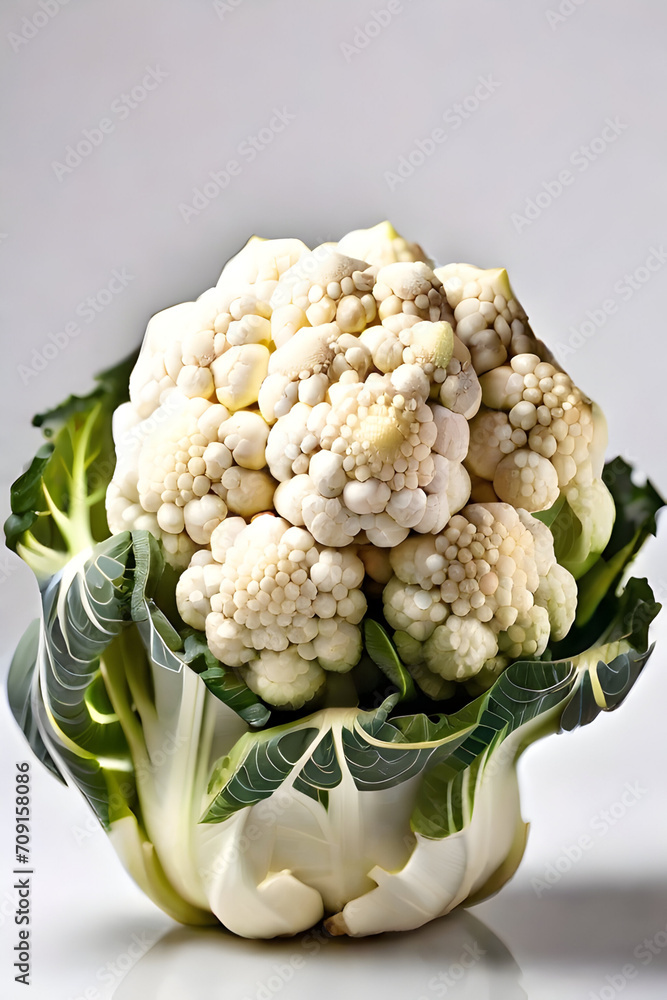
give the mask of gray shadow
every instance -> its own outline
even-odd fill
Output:
[[[416,931],[359,939],[329,938],[320,927],[292,938],[255,941],[238,938],[220,929],[175,928],[167,933],[129,972],[114,991],[114,1000],[271,1000],[275,998],[333,1000],[370,995],[388,1000],[434,1000],[454,992],[457,1000],[526,1000],[527,994],[521,986],[521,970],[505,944],[483,922],[467,911],[457,911]]]
[[[500,932],[523,963],[528,955],[531,964],[594,966],[612,966],[630,962],[640,965],[653,964],[667,971],[667,882],[656,880],[638,882],[608,883],[591,882],[569,887],[559,883],[537,894],[529,885],[510,885],[497,897],[474,908],[473,912]],[[644,958],[645,950],[635,954],[635,949],[642,949],[644,940],[653,944],[651,963]]]

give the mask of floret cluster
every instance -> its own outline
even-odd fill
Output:
[[[253,240],[225,266],[218,284],[196,299],[153,316],[130,382],[130,401],[115,412],[117,468],[106,496],[111,531],[145,527],[161,540],[167,558],[182,572],[176,594],[184,622],[203,631],[216,658],[241,672],[251,688],[271,704],[299,708],[324,689],[327,671],[348,672],[362,656],[361,630],[369,589],[383,588],[384,615],[406,664],[423,690],[435,698],[447,697],[458,682],[480,691],[513,659],[541,656],[550,638],[565,636],[575,615],[575,580],[556,562],[551,532],[532,515],[555,504],[563,492],[584,506],[603,497],[600,475],[606,438],[602,417],[534,335],[502,269],[483,270],[464,263],[435,267],[421,249],[384,224],[310,250],[299,239]]]

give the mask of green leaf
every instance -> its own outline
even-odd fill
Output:
[[[213,695],[232,709],[254,729],[266,725],[271,713],[264,703],[251,691],[243,680],[233,669],[226,666],[216,659],[209,649],[204,633],[192,629],[185,634],[183,658],[199,675]]]
[[[504,741],[519,730],[526,732],[519,750],[545,732],[572,729],[589,723],[602,711],[613,711],[626,697],[649,658],[648,628],[659,608],[646,581],[632,579],[616,604],[615,615],[604,630],[580,656],[549,661],[520,661],[510,665],[488,692],[448,719],[449,727],[465,724],[474,726],[462,743],[442,763],[434,756],[420,788],[412,820],[412,829],[430,837],[442,837],[461,829],[470,819],[478,780]],[[421,734],[428,729],[423,721],[418,727],[411,721],[402,731]],[[436,733],[442,717],[433,724]]]
[[[101,544],[94,554],[72,578],[63,595],[59,586],[50,586],[44,594],[44,640],[42,648],[45,664],[43,672],[44,695],[59,738],[73,749],[82,751],[84,756],[104,757],[107,761],[118,758],[126,766],[128,748],[121,724],[101,725],[92,718],[85,698],[88,687],[98,674],[100,657],[113,638],[124,628],[128,618],[127,601],[119,586],[123,573],[111,580],[104,572],[104,564],[122,570],[132,556],[131,537],[126,533]]]
[[[578,682],[579,674],[572,663],[566,662],[556,664],[527,661],[520,661],[509,666],[490,690],[466,708],[462,714],[468,725],[473,714],[476,722],[464,739],[445,760],[435,763],[426,773],[420,787],[411,820],[412,830],[432,838],[442,838],[462,829],[471,818],[477,783],[485,764],[506,738],[522,726],[548,714],[553,709],[567,703]],[[456,724],[456,714],[450,721]]]
[[[612,590],[606,594],[589,620],[583,626],[576,623],[564,639],[550,645],[549,651],[555,660],[582,654],[593,646],[626,638],[634,648],[644,652],[648,645],[648,629],[662,606],[655,601],[651,588],[645,579],[631,578],[618,598]]]
[[[618,457],[605,465],[602,477],[614,500],[616,508],[616,518],[611,537],[603,555],[607,560],[633,542],[638,548],[648,536],[656,534],[656,514],[666,504],[649,479],[637,485],[633,480],[637,475],[631,466],[621,458]],[[642,541],[637,544],[638,535],[643,536]]]
[[[146,621],[151,617],[147,601],[153,594],[160,578],[164,564],[164,560],[159,542],[151,533],[141,530],[136,530],[131,533],[134,552],[134,568],[133,585],[131,597],[131,610],[132,618],[135,622]]]
[[[35,671],[37,660],[41,622],[36,618],[28,627],[17,647],[10,666],[7,684],[7,691],[10,708],[30,747],[35,755],[60,781],[65,782],[61,770],[43,740],[32,706],[32,688],[35,681]]]
[[[546,510],[534,512],[532,516],[541,521],[548,527],[551,527],[562,510],[566,502],[565,497],[562,493],[554,504]]]
[[[40,502],[42,495],[42,480],[44,472],[50,460],[54,450],[54,445],[46,441],[38,450],[29,467],[13,484],[11,492],[11,509],[14,514],[24,514],[33,510]]]
[[[28,469],[16,480],[11,489],[11,514],[5,524],[6,544],[28,563],[43,584],[66,563],[71,556],[109,536],[105,513],[105,494],[115,463],[112,435],[112,415],[117,406],[128,398],[129,375],[137,355],[133,355],[116,367],[97,376],[97,387],[85,397],[73,396],[53,410],[36,416],[32,423],[41,429],[48,441],[40,446]]]
[[[180,636],[157,605],[153,597],[159,585],[164,567],[164,560],[160,544],[148,531],[136,530],[131,533],[134,553],[134,564],[133,585],[131,593],[131,614],[146,648],[153,663],[163,668],[177,672],[183,668],[183,659],[177,654],[182,648],[182,641]]]
[[[631,578],[617,601],[614,615],[604,632],[604,642],[611,642],[626,638],[634,649],[643,652],[649,647],[649,628],[662,606],[655,601],[652,589],[645,578]]]
[[[344,728],[342,732],[342,739],[346,765],[355,782],[356,787],[361,791],[370,791],[393,787],[412,777],[421,771],[433,753],[433,747],[416,749],[401,741],[402,734],[390,724],[384,724],[375,738],[384,742],[380,747],[374,742],[368,742],[368,731]]]
[[[413,679],[407,669],[403,664],[396,650],[383,627],[377,622],[367,618],[363,624],[365,647],[368,654],[374,662],[397,688],[401,702],[415,698],[415,691]]]
[[[109,809],[110,796],[108,779],[115,773],[132,773],[132,762],[125,732],[111,705],[100,671],[100,659],[112,640],[126,626],[129,619],[129,599],[123,584],[132,553],[130,534],[124,533],[101,543],[90,558],[65,581],[55,576],[43,594],[44,624],[40,654],[42,658],[42,686],[36,690],[40,712],[40,728],[54,741],[58,755],[106,828],[111,820]]]
[[[204,671],[199,675],[213,695],[233,710],[252,727],[257,728],[265,725],[270,717],[270,711],[232,670],[220,664]]]
[[[138,632],[144,631],[147,648],[156,667],[182,670],[186,662],[168,645],[182,646],[181,639],[153,600],[152,592],[160,578],[154,567],[163,565],[159,546],[143,532],[122,532],[98,544],[87,559],[77,558],[49,581],[42,593],[43,623],[39,648],[40,670],[35,668],[36,634],[34,629],[19,647],[15,665],[10,674],[10,695],[14,712],[39,757],[49,766],[49,745],[88,800],[105,827],[112,821],[110,789],[119,784],[131,790],[134,786],[132,757],[124,720],[114,711],[113,694],[105,676],[105,657],[121,633],[136,626]],[[124,662],[118,683],[124,684],[124,670],[133,670],[133,664]],[[133,610],[142,620],[133,622]],[[136,718],[128,720],[133,726],[139,724]]]
[[[329,791],[339,785],[342,779],[342,773],[336,750],[332,731],[328,731],[317,744],[312,755],[305,764],[294,782],[294,788],[321,803],[326,811],[329,801]]]
[[[254,736],[254,742],[249,742],[245,736],[240,742],[249,748],[239,767],[234,767],[233,757],[226,757],[214,774],[214,781],[220,786],[199,822],[206,823],[223,822],[239,810],[264,800],[281,786],[319,734],[319,730],[315,728],[298,728],[288,726]]]
[[[633,468],[621,458],[616,458],[604,467],[603,479],[613,498],[616,510],[616,517],[610,539],[603,553],[578,582],[579,592],[576,625],[583,626],[591,620],[607,594],[614,594],[626,569],[650,535],[656,535],[656,516],[665,503],[649,480],[640,485],[633,481]]]
[[[561,719],[561,728],[565,731],[571,731],[594,720],[600,712],[614,710],[623,702],[649,658],[654,647],[650,647],[647,651],[640,653],[634,650],[620,654],[609,663],[600,660],[586,672],[575,696],[565,709]],[[594,686],[594,678],[597,682]]]

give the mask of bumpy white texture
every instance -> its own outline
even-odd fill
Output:
[[[412,262],[421,261],[433,265],[421,247],[416,243],[410,243],[400,236],[389,222],[385,221],[367,229],[354,230],[347,234],[338,242],[337,247],[339,252],[362,260],[379,267],[396,262]]]
[[[373,294],[377,268],[370,267],[366,261],[346,256],[330,245],[325,244],[302,256],[297,263],[282,276],[272,296],[271,303],[272,309],[294,306],[305,314],[307,323],[314,326],[335,322],[342,332],[359,333],[375,319],[377,309]]]
[[[265,468],[264,445],[268,437],[268,427],[258,413],[247,413],[231,416],[225,407],[197,397],[189,398],[176,390],[144,421],[136,422],[136,411],[130,403],[118,409],[113,425],[119,459],[107,495],[107,519],[113,533],[135,527],[147,529],[162,541],[168,557],[178,566],[186,565],[196,547],[209,544],[213,530],[231,513],[248,517],[272,508],[276,483]]]
[[[357,337],[342,331],[336,323],[328,323],[320,326],[301,328],[288,340],[277,349],[268,362],[268,376],[263,382],[258,395],[260,409],[265,419],[270,423],[287,414],[298,401],[313,405],[324,401],[331,385],[345,377],[345,382],[363,380],[371,365],[370,353]]]
[[[551,628],[562,636],[573,622],[576,606],[576,586],[569,573],[556,565],[550,531],[524,511],[519,512],[507,504],[473,504],[452,518],[441,534],[408,539],[390,552],[390,561],[395,574],[383,590],[385,618],[396,631],[396,640],[408,665],[424,667],[448,681],[469,681],[500,653],[512,659],[539,656],[546,648]]]
[[[271,336],[269,301],[279,279],[308,249],[301,241],[292,239],[264,240],[254,237],[224,268],[217,286],[206,291],[194,302],[184,303],[158,313],[149,322],[139,358],[130,379],[130,399],[140,418],[147,418],[177,386],[186,395],[218,400],[233,410],[256,402],[258,385],[266,374]],[[232,356],[222,361],[222,356],[230,351]]]
[[[313,611],[321,642],[300,635],[277,648],[253,617],[251,628],[218,607],[227,552],[252,551],[260,561],[266,557],[258,543],[253,518],[262,513],[311,539],[310,552],[351,548],[370,595],[382,589],[400,647],[423,689],[436,699],[446,697],[457,680],[482,688],[516,655],[539,655],[549,635],[563,635],[572,619],[573,580],[553,567],[553,545],[533,575],[519,563],[497,585],[505,604],[490,593],[488,573],[456,579],[465,562],[454,558],[444,597],[441,584],[404,580],[391,561],[422,539],[439,559],[447,533],[465,532],[455,515],[469,503],[492,509],[517,508],[519,521],[507,529],[517,549],[543,546],[521,512],[549,508],[563,492],[593,545],[603,545],[614,511],[597,531],[593,508],[611,509],[599,478],[606,439],[604,420],[536,339],[502,269],[484,270],[462,263],[435,269],[419,246],[405,241],[387,222],[311,249],[297,239],[262,240],[254,236],[224,268],[217,284],[195,300],[163,311],[151,319],[130,384],[130,400],[116,414],[117,467],[106,498],[111,531],[143,526],[161,539],[167,559],[179,568],[191,565],[179,584],[179,598],[193,627],[207,630],[215,654],[243,672],[251,688],[273,704],[303,704],[321,690],[326,671],[348,666],[359,639],[358,621]],[[338,617],[347,627],[331,632]]]
[[[296,708],[313,698],[324,682],[323,670],[344,672],[355,666],[361,654],[361,636],[358,625],[366,611],[366,600],[360,588],[366,570],[354,551],[320,547],[309,532],[269,513],[255,519],[249,524],[224,522],[212,534],[210,561],[203,561],[198,552],[178,583],[177,601],[180,614],[187,623],[206,632],[208,643],[215,656],[230,667],[246,667],[244,677],[251,688],[271,703]]]
[[[295,524],[304,524],[319,543],[333,546],[366,540],[378,546],[392,546],[406,538],[411,528],[425,533],[441,530],[454,512],[466,503],[470,493],[469,478],[461,464],[469,436],[465,418],[429,400],[430,380],[420,364],[401,364],[387,376],[372,371],[364,381],[341,382],[329,388],[329,401],[313,406],[299,402],[271,428],[266,451],[270,472],[282,484],[275,497],[277,512]]]
[[[453,309],[456,333],[469,349],[478,375],[503,364],[508,357],[527,352],[537,353],[542,360],[553,360],[544,344],[536,338],[528,323],[526,313],[513,292],[505,269],[482,269],[466,263],[452,263],[434,270],[441,283],[449,306]]]
[[[572,484],[586,485],[600,477],[606,437],[605,423],[596,418],[592,405],[574,384],[568,375],[534,353],[516,354],[509,362],[486,372],[480,379],[484,404],[471,423],[471,445],[466,464],[471,474],[491,484],[498,499],[533,512],[548,508],[557,500],[560,493]],[[478,486],[474,495],[481,498]]]

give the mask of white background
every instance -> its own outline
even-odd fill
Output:
[[[226,7],[204,0],[71,0],[45,19],[37,0],[5,0],[0,10],[0,91],[3,105],[0,249],[2,273],[1,514],[6,516],[8,487],[40,442],[30,417],[72,393],[88,391],[93,374],[136,346],[153,311],[195,296],[215,281],[223,263],[252,234],[302,237],[310,246],[388,217],[407,237],[420,241],[439,262],[466,260],[485,266],[505,265],[537,333],[555,349],[577,382],[607,410],[613,448],[644,468],[666,494],[664,294],[667,267],[626,281],[667,238],[665,103],[667,8],[656,0],[402,0],[381,30],[366,27],[387,0],[237,0]],[[524,814],[533,827],[521,871],[503,895],[473,911],[510,947],[524,980],[493,934],[465,915],[404,938],[328,945],[312,956],[297,941],[265,946],[177,930],[132,884],[76,795],[34,766],[34,964],[30,990],[12,983],[12,790],[15,762],[30,756],[3,702],[0,792],[0,977],[4,995],[50,1000],[109,997],[254,998],[290,955],[307,955],[305,965],[272,994],[291,997],[377,994],[400,998],[444,996],[445,980],[432,980],[457,959],[467,935],[484,943],[485,957],[450,995],[509,997],[665,996],[667,957],[661,950],[645,966],[632,952],[667,927],[667,779],[664,762],[667,625],[654,628],[659,650],[625,706],[585,730],[531,747],[521,766]],[[0,572],[4,664],[37,607],[37,589],[27,568],[6,554]],[[242,165],[225,190],[185,222],[182,206],[232,158]],[[557,884],[538,895],[534,883],[586,832],[595,843]],[[115,268],[133,279],[90,323],[79,304],[106,287]],[[241,144],[269,123],[275,109],[286,109],[290,122],[250,163]],[[641,565],[663,597],[667,590],[665,524]],[[68,173],[56,165],[104,117],[114,128]],[[115,111],[117,98],[141,83],[149,68],[164,79],[127,115]],[[133,934],[150,941],[170,934],[121,980]],[[75,320],[80,332],[38,372],[43,346]],[[627,782],[638,788],[636,800],[605,834],[601,810],[623,811],[618,804]],[[420,144],[431,152],[404,180],[392,176],[411,156]],[[614,142],[597,142],[608,118],[617,123]],[[422,143],[439,127],[447,138],[436,146]],[[573,180],[560,190],[552,183],[564,169]],[[473,98],[481,77],[488,81],[484,100]],[[600,326],[579,332],[591,311]],[[619,970],[628,962],[637,973],[626,982]]]

